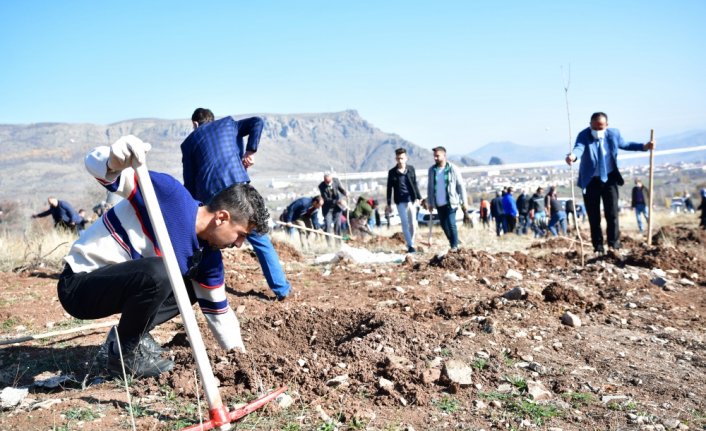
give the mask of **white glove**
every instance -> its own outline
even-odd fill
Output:
[[[113,171],[121,171],[131,166],[135,162],[139,165],[144,164],[146,159],[146,153],[151,149],[151,145],[142,141],[134,135],[128,135],[120,138],[110,146],[110,156],[108,162],[108,167]]]

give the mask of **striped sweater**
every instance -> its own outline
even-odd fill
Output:
[[[195,231],[197,210],[200,205],[179,182],[169,175],[150,171],[150,175],[182,276],[189,276],[200,307],[215,337],[224,349],[244,349],[239,323],[227,300],[224,283],[224,269],[220,250],[212,248],[197,238]],[[130,167],[119,173],[107,173],[107,162],[110,152],[109,147],[98,147],[86,156],[85,163],[88,170],[105,188],[125,198],[108,211],[74,243],[65,259],[75,273],[92,271],[104,266],[136,259],[161,255],[134,170]]]

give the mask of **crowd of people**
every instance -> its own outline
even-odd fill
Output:
[[[126,198],[113,206],[101,205],[94,209],[100,220],[86,227],[88,220],[66,202],[50,196],[49,208],[31,217],[52,216],[55,226],[82,233],[71,248],[58,284],[59,300],[67,312],[78,319],[95,319],[121,313],[117,330],[109,333],[101,349],[105,359],[103,365],[112,375],[122,372],[118,344],[122,345],[122,354],[127,372],[135,376],[155,376],[175,366],[149,332],[179,313],[161,253],[147,216],[142,190],[132,170],[135,165],[143,164],[150,146],[134,136],[123,136],[108,147],[96,147],[86,157],[86,169],[107,190]],[[237,121],[229,116],[216,120],[212,111],[200,107],[192,113],[193,130],[182,143],[183,184],[169,175],[149,172],[191,301],[200,305],[209,327],[221,346],[227,350],[245,351],[238,320],[228,303],[221,249],[240,246],[246,239],[255,250],[264,278],[278,301],[290,296],[291,287],[269,236],[269,214],[259,193],[250,184],[248,169],[254,164],[264,123],[258,116]],[[592,115],[589,127],[579,133],[573,151],[565,157],[568,164],[580,162],[578,181],[585,207],[558,197],[556,187],[538,188],[533,192],[505,187],[490,200],[480,199],[480,220],[486,229],[494,221],[496,234],[566,235],[570,220],[588,218],[594,251],[604,253],[600,206],[605,212],[608,248],[620,248],[618,218],[618,189],[624,182],[618,169],[617,150],[646,151],[654,148],[654,143],[625,143],[617,129],[608,129],[607,115],[599,112]],[[418,213],[423,206],[428,212],[431,225],[434,211],[452,252],[459,250],[457,215],[460,209],[464,222],[470,223],[467,192],[460,170],[448,161],[445,147],[433,148],[433,162],[427,171],[426,197],[422,199],[414,166],[410,166],[405,148],[394,150],[395,165],[388,171],[384,217],[389,225],[393,213],[399,215],[407,253],[417,252]],[[369,196],[358,196],[352,209],[348,205],[351,194],[331,172],[327,172],[318,186],[318,195],[301,197],[291,202],[278,218],[294,238],[298,235],[303,247],[308,248],[309,234],[324,235],[329,242],[342,239],[344,233],[371,234],[382,225],[380,202]],[[631,198],[640,231],[647,216],[648,195],[641,182],[636,182]],[[701,190],[701,225],[706,229],[706,189]]]

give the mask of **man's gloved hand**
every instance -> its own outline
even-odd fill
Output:
[[[128,167],[132,166],[134,160],[140,165],[144,164],[146,159],[146,153],[151,149],[151,145],[142,141],[134,135],[128,135],[120,138],[110,146],[110,157],[107,164],[109,169],[116,172],[122,171]]]
[[[463,224],[467,226],[473,227],[473,222],[470,215],[466,212],[464,212],[463,220]]]

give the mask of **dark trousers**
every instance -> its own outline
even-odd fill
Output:
[[[324,217],[324,231],[328,233],[333,233],[336,235],[341,235],[341,220],[342,210],[335,210],[336,206],[332,208],[324,208],[322,212]],[[333,232],[331,232],[331,227],[333,224]]]
[[[450,243],[450,247],[454,248],[458,246],[458,235],[456,221],[456,210],[449,205],[445,205],[443,206],[437,207],[438,214],[441,226],[446,236]]]
[[[118,332],[121,339],[139,337],[179,314],[178,307],[168,277],[165,265],[161,257],[150,257],[106,266],[90,272],[73,273],[68,264],[60,277],[58,285],[58,297],[65,310],[74,317],[80,319],[96,319],[122,313],[118,327]],[[190,279],[184,279],[192,305],[196,301]]]
[[[595,251],[603,251],[603,237],[601,223],[600,205],[602,200],[606,220],[607,240],[609,247],[616,248],[620,248],[619,237],[619,223],[618,216],[619,210],[618,203],[619,195],[617,182],[620,175],[615,171],[609,174],[607,183],[602,182],[599,177],[594,177],[588,185],[583,196],[590,226],[592,243]]]

